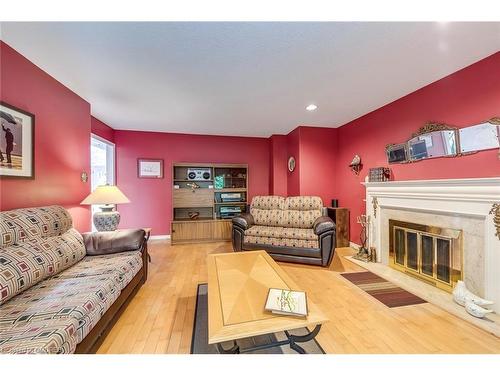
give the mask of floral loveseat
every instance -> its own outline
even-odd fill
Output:
[[[232,234],[233,250],[238,251],[260,249],[266,250],[275,260],[328,266],[333,258],[335,247],[335,225],[331,219],[324,215],[323,203],[320,197],[312,196],[283,197],[279,196],[257,196],[252,199],[249,213],[242,214],[232,219]]]
[[[91,352],[95,351],[109,329],[120,310],[147,279],[147,241],[144,230],[90,233],[82,235],[73,228],[71,216],[65,209],[59,206],[43,207],[0,212],[0,353],[58,353]]]

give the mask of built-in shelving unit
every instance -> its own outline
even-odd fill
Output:
[[[248,166],[244,164],[219,164],[197,163],[174,163],[173,168],[173,185],[172,194],[173,220],[171,226],[171,239],[173,244],[227,240],[231,240],[231,218],[241,212],[246,212],[248,201]],[[196,218],[192,218],[194,214],[198,214]]]

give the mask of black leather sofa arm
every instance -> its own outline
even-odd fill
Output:
[[[147,240],[145,231],[142,229],[127,229],[125,230],[120,230],[104,232],[88,232],[82,234],[86,250],[87,255],[103,255],[124,252],[128,251],[143,250],[144,245]]]
[[[232,221],[233,225],[237,225],[239,227],[246,230],[247,229],[254,225],[254,220],[253,216],[249,213],[243,213],[238,216],[232,218]]]
[[[314,232],[316,235],[320,235],[335,228],[335,225],[332,219],[326,216],[322,216],[318,218],[314,221],[313,228]]]

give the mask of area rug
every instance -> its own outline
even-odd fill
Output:
[[[196,306],[193,333],[191,345],[191,354],[218,354],[217,346],[208,344],[208,284],[199,284],[198,286]],[[279,333],[262,335],[251,338],[236,340],[237,344],[243,349],[254,346],[266,344],[287,339],[284,331]],[[298,354],[287,345],[262,350],[249,352],[249,354]],[[315,338],[305,343],[297,343],[309,354],[326,354]],[[296,335],[304,335],[310,332],[306,328],[300,328],[288,332]],[[232,346],[232,342],[222,344],[224,349],[228,349]]]
[[[390,308],[426,303],[426,301],[405,290],[375,274],[367,271],[368,272],[343,273],[340,275],[355,285]]]

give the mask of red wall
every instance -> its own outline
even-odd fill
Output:
[[[32,63],[6,44],[0,41],[0,99],[5,102],[35,115],[35,179],[0,179],[0,210],[56,204],[60,204],[70,209],[76,228],[81,231],[90,230],[90,212],[88,208],[79,204],[89,193],[90,183],[83,183],[80,179],[81,172],[85,171],[90,174],[90,105],[85,101]]]
[[[335,197],[335,181],[337,177],[335,168],[336,164],[337,150],[337,129],[312,127],[300,127],[300,137],[299,141],[300,149],[300,187],[299,185],[300,195],[312,195],[321,197],[325,206],[329,206],[331,199]]]
[[[302,195],[314,195],[322,197],[325,206],[329,205],[330,200],[335,197],[335,172],[337,148],[337,129],[316,127],[300,126],[285,136],[278,136],[274,135],[270,138],[271,146],[271,187],[270,191],[277,195],[291,196]],[[290,155],[295,158],[296,166],[293,172],[288,171],[287,162]],[[282,172],[286,170],[286,175]]]
[[[288,155],[287,159],[293,156],[295,159],[295,168],[293,172],[289,172],[287,164],[283,165],[283,168],[286,168],[287,172],[287,191],[289,196],[296,196],[300,195],[300,167],[301,169],[300,160],[300,126],[291,132],[287,136],[287,149]]]
[[[98,119],[92,116],[91,119],[91,131],[92,133],[101,137],[109,141],[114,143],[115,142],[114,137],[114,132],[116,131]]]
[[[276,195],[287,196],[287,162],[288,158],[287,141],[287,137],[284,135],[274,135],[269,138],[270,150],[270,183],[269,194]]]
[[[261,138],[191,135],[167,133],[127,131],[115,130],[115,138],[117,158],[117,185],[132,202],[118,206],[122,217],[120,227],[124,228],[137,227],[151,227],[154,235],[169,234],[172,215],[172,163],[179,162],[241,163],[249,165],[249,200],[255,195],[267,195],[269,191],[269,139]],[[137,179],[137,158],[158,158],[164,160],[164,179]]]
[[[500,52],[425,87],[339,128],[339,148],[336,171],[337,185],[337,193],[340,205],[351,209],[351,241],[359,243],[359,226],[356,222],[356,217],[365,211],[364,199],[366,190],[361,184],[371,167],[388,166],[385,153],[385,145],[405,141],[417,130],[427,122],[432,121],[442,122],[459,127],[477,124],[492,117],[500,116]],[[390,165],[396,180],[500,177],[500,163],[498,150],[488,150],[472,155],[455,158],[442,158],[422,161],[410,164]],[[359,176],[355,176],[347,167],[355,154],[360,154],[364,166]]]

